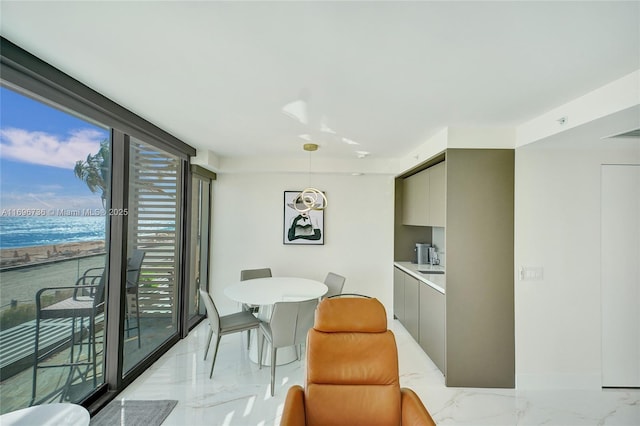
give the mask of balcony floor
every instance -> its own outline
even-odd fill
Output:
[[[155,317],[151,318],[141,318],[141,348],[138,348],[138,343],[136,330],[132,330],[129,337],[125,336],[125,343],[124,362],[126,371],[132,368],[152,350],[166,340],[171,332],[171,319],[166,317]],[[19,373],[1,382],[0,413],[4,413],[29,406],[31,400],[33,377],[32,361],[28,361],[30,365]],[[69,373],[69,367],[55,367],[57,368],[39,369],[36,400],[37,401],[56,391],[62,390],[65,386]],[[75,402],[84,398],[93,389],[93,380],[83,381],[74,374],[75,379],[69,396],[65,401]],[[99,322],[97,338],[97,359],[98,371],[96,379],[99,386],[102,382],[102,332]],[[51,364],[67,362],[70,354],[68,348],[60,351],[50,357],[47,363]],[[60,395],[57,393],[41,402],[60,402]],[[82,350],[82,360],[86,360],[87,345],[85,344]],[[29,349],[34,344],[32,335],[29,339]]]

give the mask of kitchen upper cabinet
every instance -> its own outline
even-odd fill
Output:
[[[425,170],[415,174],[404,179],[403,184],[403,198],[402,221],[403,225],[424,226],[428,226],[429,218],[429,191],[430,187],[429,180],[429,173]]]
[[[446,164],[443,162],[403,179],[403,199],[402,222],[405,225],[420,226],[435,226],[444,227],[446,216]]]
[[[430,226],[445,227],[446,215],[446,162],[442,162],[428,169],[429,173],[429,200],[428,204],[429,208],[428,221]]]
[[[445,295],[434,289],[430,285],[422,284],[419,289],[420,310],[419,327],[419,344],[431,359],[442,372],[445,372]]]

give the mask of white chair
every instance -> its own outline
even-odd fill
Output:
[[[209,293],[203,289],[199,289],[200,294],[205,304],[208,320],[210,325],[210,329],[204,357],[205,361],[210,346],[213,334],[216,334],[217,338],[210,374],[211,379],[213,372],[221,337],[225,335],[248,330],[258,328],[260,324],[260,320],[247,311],[242,311],[224,316],[220,316]]]
[[[324,284],[327,285],[328,289],[327,293],[322,298],[327,298],[333,296],[341,294],[346,278],[340,275],[336,274],[332,272],[329,272],[324,280]]]
[[[240,279],[242,281],[261,278],[268,278],[272,277],[272,273],[270,268],[260,268],[256,269],[251,269],[241,270]],[[257,313],[259,307],[246,304],[242,303],[242,309],[249,312],[253,313]],[[250,340],[251,330],[247,330],[247,349],[250,345]]]
[[[312,300],[299,302],[278,302],[274,305],[271,317],[269,322],[261,322],[258,332],[258,357],[259,367],[262,368],[263,349],[265,338],[268,340],[271,346],[271,382],[270,386],[271,396],[275,395],[274,394],[277,349],[301,344],[306,338],[307,332],[313,325],[315,309],[318,303],[317,298]]]

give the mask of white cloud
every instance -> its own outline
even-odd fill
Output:
[[[105,139],[105,134],[97,130],[91,129],[72,130],[66,138],[60,138],[59,136],[37,131],[32,131],[15,128],[1,128],[0,133],[0,156],[4,158],[27,163],[44,165],[67,169],[73,169],[76,161],[86,159],[88,154],[95,154],[99,149],[100,142]]]

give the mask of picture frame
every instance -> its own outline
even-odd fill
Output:
[[[284,192],[283,215],[283,244],[288,245],[324,245],[325,236],[324,223],[324,210],[311,210],[305,213],[301,213],[295,209],[293,203],[302,191],[289,190]]]

